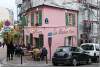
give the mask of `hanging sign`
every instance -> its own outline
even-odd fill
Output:
[[[6,20],[5,22],[5,26],[10,26],[10,21]]]

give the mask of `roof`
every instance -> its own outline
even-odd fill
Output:
[[[42,5],[51,6],[51,7],[62,8],[62,9],[69,9],[69,10],[78,11],[78,7],[77,6],[79,5],[77,3],[69,3],[69,4],[58,4],[54,2],[48,2],[47,0],[46,2],[43,2],[36,5],[35,5],[31,7],[43,6]],[[74,7],[75,5],[76,7]],[[77,6],[76,5],[77,5]]]
[[[97,43],[84,43],[80,45],[88,45],[86,44],[90,45],[92,44],[95,45],[100,45]]]
[[[44,1],[46,2],[42,2],[35,4],[32,3],[32,7],[27,9],[27,10],[24,11],[18,14],[20,15],[33,9],[34,8],[36,8],[42,6],[47,6],[61,9],[69,10],[78,12],[79,10],[79,5],[81,4],[70,2],[71,3],[66,3],[60,4],[50,1]],[[76,6],[76,7],[75,8],[75,6]]]

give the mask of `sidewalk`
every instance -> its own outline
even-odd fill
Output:
[[[3,65],[5,66],[6,65],[8,67],[9,66],[13,67],[11,66],[47,66],[51,65],[51,61],[48,61],[48,64],[46,64],[46,61],[33,61],[31,57],[29,56],[23,56],[23,63],[21,65],[21,58],[19,57],[14,57],[14,59],[10,61],[6,61],[8,62]]]

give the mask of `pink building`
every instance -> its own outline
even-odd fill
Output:
[[[48,58],[51,58],[55,50],[58,46],[62,46],[67,45],[77,46],[77,37],[78,33],[76,32],[78,32],[77,27],[77,21],[78,11],[74,10],[67,9],[60,7],[52,6],[44,4],[43,5],[28,9],[25,15],[28,19],[27,20],[28,23],[26,24],[29,26],[25,26],[24,29],[24,38],[25,36],[24,40],[25,44],[30,43],[34,46],[36,46],[40,48],[44,46],[45,47],[48,49]]]

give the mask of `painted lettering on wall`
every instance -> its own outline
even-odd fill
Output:
[[[67,30],[59,29],[58,31],[50,32],[49,31],[48,36],[58,35],[63,34],[70,34],[75,32],[75,31],[71,29]]]

